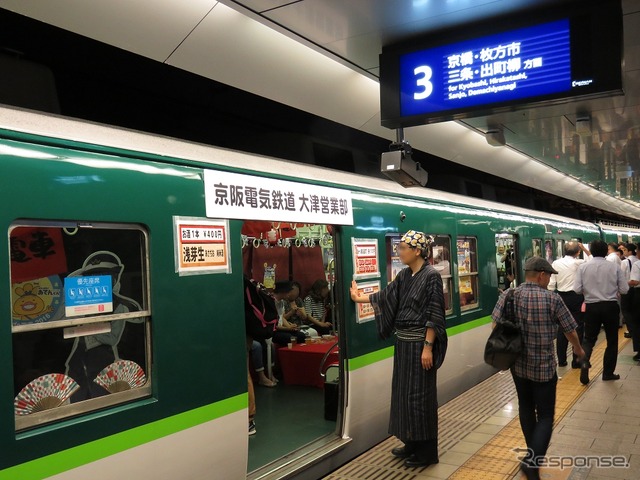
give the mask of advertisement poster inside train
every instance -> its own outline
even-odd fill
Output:
[[[459,274],[467,274],[471,273],[471,251],[469,242],[465,240],[466,241],[457,241],[458,270]]]

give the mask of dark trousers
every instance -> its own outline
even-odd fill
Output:
[[[573,291],[568,292],[558,292],[563,301],[572,315],[578,326],[576,332],[581,342],[584,334],[584,324],[583,313],[581,309],[584,300],[584,296]],[[558,328],[556,347],[557,351],[557,358],[560,363],[566,363],[567,355],[568,341],[561,327]],[[573,357],[573,363],[577,363],[577,358],[574,352]]]
[[[604,327],[607,344],[603,358],[603,376],[613,375],[617,364],[618,344],[618,339],[619,307],[617,301],[610,301],[608,302],[602,302],[590,303],[586,305],[585,320],[584,340],[582,345],[588,359],[591,359],[591,354],[601,327]]]
[[[552,433],[555,409],[556,395],[557,375],[547,382],[535,382],[512,374],[518,397],[519,407],[519,417],[522,431],[533,458],[528,456],[524,459],[528,463],[535,459],[541,458],[545,456],[549,445]]]
[[[634,288],[631,288],[629,293],[621,296],[621,305],[622,311],[628,331],[631,335],[634,352],[640,352],[640,309],[640,292],[636,292]]]

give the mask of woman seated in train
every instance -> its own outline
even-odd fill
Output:
[[[272,358],[272,366],[276,364],[273,361],[275,358],[275,351],[273,351],[273,344],[268,347],[265,341],[261,341],[253,340],[250,350],[252,365],[254,370],[258,376],[258,384],[267,387],[275,387],[278,381],[272,374],[270,378],[266,373],[264,365],[265,361],[263,352],[268,348],[272,348],[271,358]]]
[[[299,295],[299,287],[295,286],[293,282],[287,281],[276,282],[273,294],[277,304],[283,302],[283,313],[280,317],[273,336],[273,342],[280,345],[286,345],[291,342],[293,337],[299,343],[304,343],[306,335],[300,330],[303,320],[306,316],[301,300],[299,306],[296,300]]]
[[[327,306],[327,300],[329,292],[328,283],[325,279],[318,279],[313,284],[309,293],[304,300],[304,308],[307,315],[305,322],[311,326],[311,330],[315,330],[319,334],[328,334],[331,332],[332,324],[326,320],[328,311]]]

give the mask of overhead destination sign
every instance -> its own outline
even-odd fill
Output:
[[[578,3],[556,5],[550,9],[531,12],[515,17],[504,17],[480,24],[459,27],[402,43],[384,47],[380,59],[381,124],[391,129],[533,107],[564,102],[570,99],[622,94],[622,8],[619,0],[586,1]]]
[[[400,59],[401,114],[406,116],[460,109],[491,103],[510,101],[559,93],[590,83],[589,78],[580,83],[571,81],[571,63],[569,21],[566,19],[537,26],[403,55]]]

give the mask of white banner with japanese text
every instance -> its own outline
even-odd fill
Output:
[[[204,180],[206,213],[207,217],[296,222],[319,224],[353,225],[351,192],[346,190],[248,175],[208,170],[204,170]]]

